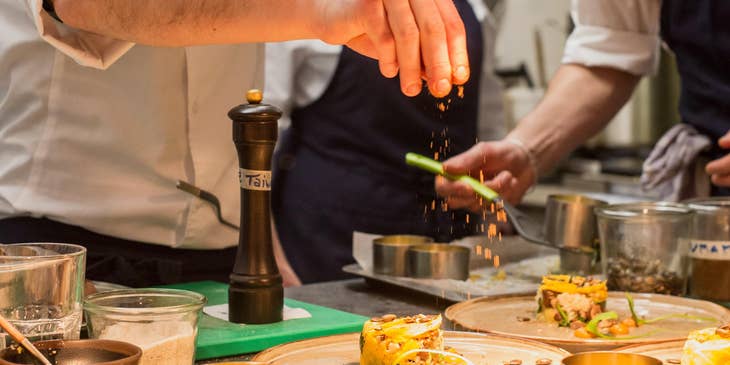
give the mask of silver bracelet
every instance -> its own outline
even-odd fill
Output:
[[[534,154],[530,150],[521,140],[515,137],[510,137],[505,139],[505,141],[518,147],[527,155],[529,163],[533,171],[534,177],[534,182],[533,186],[538,183],[539,173],[538,164]]]

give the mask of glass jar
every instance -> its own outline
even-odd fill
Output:
[[[143,349],[140,365],[162,365],[193,364],[195,357],[195,342],[199,317],[206,300],[204,296],[194,292],[172,289],[130,289],[126,290],[116,290],[92,295],[86,298],[84,308],[90,338],[117,340],[132,343]]]
[[[689,290],[690,295],[704,299],[730,303],[730,197],[717,197],[715,198],[694,199],[687,201],[688,206],[695,210],[692,234],[689,246],[690,269]]]
[[[0,314],[17,327],[20,332],[32,341],[59,339],[71,340],[79,338],[82,319],[82,304],[86,255],[86,250],[83,246],[61,243],[23,243],[21,244],[0,245]],[[10,338],[0,330],[0,349],[10,342]]]
[[[693,211],[686,206],[679,204],[647,202],[645,203],[615,204],[596,208],[601,251],[602,268],[610,290],[678,295],[686,294],[688,265],[687,252]]]

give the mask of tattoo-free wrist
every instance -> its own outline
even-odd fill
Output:
[[[527,147],[523,141],[514,136],[510,136],[505,139],[506,142],[516,146],[525,153],[528,159],[528,162],[533,172],[534,179],[534,183],[537,183],[539,176],[539,169],[537,160],[534,153]]]

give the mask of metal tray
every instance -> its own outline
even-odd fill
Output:
[[[495,297],[507,295],[534,294],[542,276],[551,273],[557,272],[559,267],[559,257],[558,250],[530,243],[516,236],[506,236],[499,242],[487,242],[486,236],[473,236],[452,243],[472,248],[472,258],[470,262],[470,277],[465,281],[446,279],[437,280],[433,279],[418,279],[377,274],[370,270],[364,269],[356,263],[342,267],[345,272],[371,280],[421,292],[455,302],[467,300],[479,297]],[[493,256],[499,255],[501,265],[498,269],[493,266],[493,261],[475,255],[477,245],[490,248]]]

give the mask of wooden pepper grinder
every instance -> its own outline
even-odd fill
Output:
[[[239,243],[233,272],[230,276],[229,299],[229,321],[236,323],[260,324],[278,322],[282,320],[283,301],[283,290],[282,279],[274,258],[271,231],[270,201],[272,156],[278,133],[277,121],[282,115],[282,111],[272,105],[262,104],[262,91],[253,89],[247,92],[247,103],[237,106],[230,110],[228,116],[233,120],[233,140],[237,149],[239,162],[239,175],[241,187],[241,218]]]

